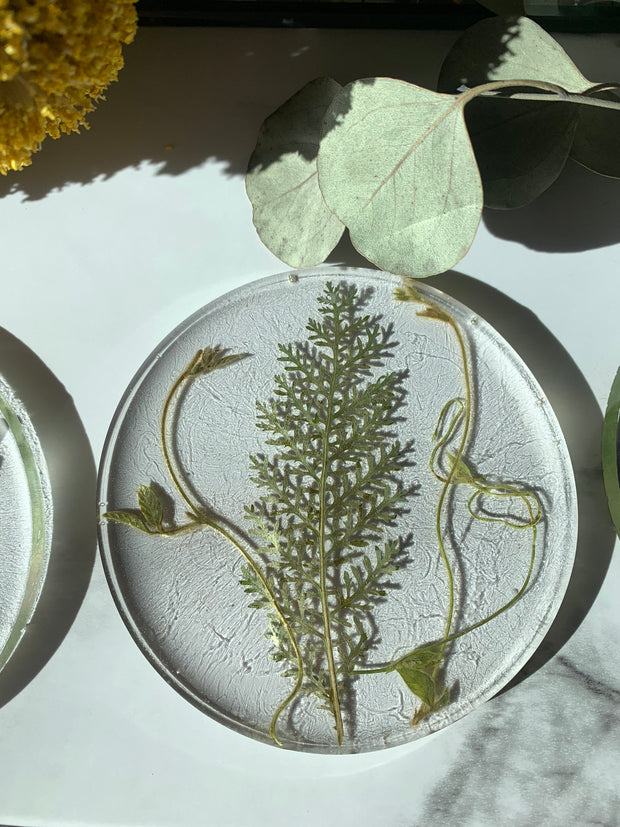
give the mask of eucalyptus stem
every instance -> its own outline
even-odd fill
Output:
[[[461,96],[458,100],[462,104],[476,97],[499,97],[498,92],[526,87],[542,90],[538,93],[518,92],[513,92],[508,95],[508,99],[517,100],[552,102],[562,102],[596,107],[614,110],[620,110],[620,101],[614,101],[606,99],[593,97],[597,92],[619,89],[620,84],[614,83],[599,84],[581,93],[571,93],[559,85],[543,81],[531,80],[512,80],[493,81],[473,87],[461,87],[462,93],[467,98],[464,102]]]

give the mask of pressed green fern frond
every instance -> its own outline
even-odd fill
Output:
[[[266,566],[266,575],[299,643],[304,662],[304,690],[317,696],[321,705],[333,713],[340,742],[343,734],[341,698],[347,690],[347,675],[378,640],[368,614],[385,595],[403,552],[403,540],[385,538],[386,527],[393,525],[411,491],[402,483],[402,472],[409,459],[412,445],[401,445],[393,432],[405,397],[402,373],[381,371],[394,348],[391,331],[361,311],[368,297],[352,286],[328,283],[318,300],[320,317],[307,321],[308,341],[278,346],[284,371],[275,377],[274,397],[267,403],[257,402],[257,426],[268,434],[265,444],[274,450],[268,455],[250,456],[251,476],[262,492],[261,499],[246,511]],[[266,609],[274,659],[295,665],[291,643],[254,573],[248,567],[241,582],[253,597],[252,607]]]

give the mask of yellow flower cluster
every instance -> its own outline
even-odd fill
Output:
[[[131,42],[135,34],[137,19],[134,0],[0,0],[0,173],[5,174],[10,170],[18,170],[31,163],[31,154],[37,151],[46,134],[56,138],[86,125],[85,119],[110,82],[114,81],[123,65],[122,44]]]

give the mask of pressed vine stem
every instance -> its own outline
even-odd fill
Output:
[[[428,307],[417,314],[448,323],[456,335],[462,360],[464,380],[464,402],[457,398],[449,400],[442,409],[434,436],[438,441],[431,454],[429,464],[434,475],[443,485],[438,502],[435,527],[439,549],[448,577],[449,601],[446,624],[443,637],[434,643],[411,650],[396,660],[382,666],[354,670],[350,673],[356,675],[388,673],[406,665],[413,655],[423,650],[434,651],[431,675],[434,682],[443,659],[446,646],[453,641],[464,636],[488,623],[514,605],[524,593],[531,579],[536,555],[537,525],[542,513],[540,501],[533,492],[521,490],[510,484],[489,485],[467,474],[466,478],[457,479],[463,473],[460,467],[470,433],[472,397],[469,363],[465,341],[458,325],[451,315],[418,294],[411,280],[405,279],[405,288],[397,293],[397,298],[406,301],[424,301]],[[451,633],[454,608],[454,580],[451,565],[444,545],[441,528],[443,510],[450,486],[467,481],[475,490],[468,501],[467,508],[473,518],[480,521],[500,523],[517,530],[533,529],[529,566],[523,583],[514,596],[499,608],[479,621],[457,632]],[[473,502],[482,495],[498,498],[518,497],[522,500],[529,514],[529,521],[522,524],[511,522],[506,518],[480,515],[473,510]],[[458,425],[463,415],[463,429],[456,454],[451,457],[450,469],[445,477],[435,470],[435,459],[439,451],[445,447]],[[437,436],[450,406],[456,403],[461,408],[448,424],[442,437]]]
[[[160,439],[162,451],[167,471],[178,493],[197,517],[201,516],[201,509],[192,500],[186,491],[177,474],[174,465],[171,454],[168,449],[167,438],[167,421],[172,402],[177,392],[189,377],[189,367],[195,362],[195,358],[190,364],[179,376],[175,381],[168,393],[163,406],[160,424]]]
[[[155,533],[171,535],[188,531],[200,525],[211,528],[230,543],[244,559],[258,579],[289,639],[296,658],[297,678],[294,687],[273,714],[270,726],[270,737],[281,747],[281,743],[276,732],[277,722],[281,714],[301,690],[304,672],[300,649],[290,624],[261,568],[240,542],[223,526],[204,512],[200,504],[194,501],[184,486],[176,470],[173,455],[168,446],[167,431],[168,416],[175,396],[184,383],[200,373],[192,370],[199,364],[203,353],[201,349],[175,381],[167,395],[162,411],[160,423],[160,436],[162,452],[167,471],[178,493],[189,507],[194,521],[181,526]]]
[[[440,313],[445,319],[455,333],[459,347],[463,366],[465,399],[463,411],[464,417],[462,432],[455,459],[451,466],[444,482],[438,503],[435,528],[440,553],[446,570],[448,581],[449,599],[445,630],[440,652],[442,659],[451,630],[454,612],[454,579],[451,564],[444,546],[441,526],[444,506],[446,499],[459,463],[464,453],[469,434],[471,419],[471,387],[466,347],[464,339],[458,326],[451,316],[433,307],[435,311]],[[437,676],[440,660],[433,669],[433,679]],[[431,470],[434,457],[434,452],[431,456]]]

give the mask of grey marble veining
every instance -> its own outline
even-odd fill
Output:
[[[494,827],[498,825],[561,827],[568,825],[601,825],[613,827],[620,824],[620,684],[618,680],[617,653],[612,653],[611,663],[589,667],[588,651],[594,647],[582,639],[579,644],[570,644],[545,667],[523,683],[486,704],[470,717],[464,730],[465,740],[456,757],[441,779],[426,797],[422,814],[409,823],[414,827]]]

